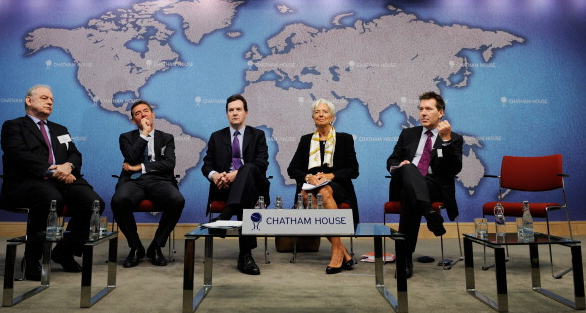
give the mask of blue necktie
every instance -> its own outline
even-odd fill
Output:
[[[232,145],[232,163],[234,170],[238,170],[243,164],[242,163],[241,156],[239,138],[238,140],[239,131],[235,131],[234,135],[234,139]]]

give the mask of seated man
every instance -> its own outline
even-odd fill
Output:
[[[234,95],[227,98],[226,113],[230,126],[215,132],[210,137],[202,171],[204,176],[211,181],[209,203],[214,200],[226,200],[227,206],[217,219],[228,220],[235,214],[242,221],[242,208],[252,208],[256,203],[258,196],[263,195],[268,203],[268,197],[269,183],[265,176],[268,165],[268,149],[264,132],[258,129],[244,125],[248,112],[247,102],[242,95]],[[251,254],[251,250],[257,247],[256,237],[247,236],[239,238],[240,251],[238,261],[238,269],[244,274],[259,275],[260,271]]]
[[[35,85],[29,89],[25,97],[25,106],[26,116],[3,122],[1,136],[1,145],[4,153],[3,158],[4,179],[2,189],[2,207],[11,208],[24,207],[29,209],[29,219],[27,227],[27,235],[33,235],[45,231],[51,202],[56,199],[58,213],[62,211],[65,203],[71,216],[67,227],[67,231],[88,233],[93,201],[99,200],[101,212],[104,207],[104,202],[87,181],[81,176],[82,155],[77,149],[66,127],[48,120],[53,108],[53,95],[49,86]],[[61,264],[65,272],[81,272],[81,266],[74,260],[74,256],[82,256],[83,242],[73,243],[62,241],[55,246],[50,259]],[[41,266],[39,262],[42,256],[42,242],[27,242],[25,248],[24,273],[27,280],[41,281]]]
[[[455,196],[455,176],[462,170],[462,155],[463,137],[451,131],[451,126],[447,120],[442,121],[445,110],[445,103],[441,96],[433,92],[428,92],[420,96],[419,106],[421,126],[409,128],[402,131],[391,155],[387,161],[387,170],[392,173],[390,200],[400,200],[402,208],[399,225],[399,231],[405,234],[405,240],[407,260],[407,278],[411,277],[413,272],[412,254],[415,250],[422,215],[426,218],[428,227],[437,237],[446,233],[441,215],[432,210],[431,202],[444,202],[447,209],[450,220],[454,220],[458,215],[458,209]]]
[[[153,265],[162,266],[167,265],[167,261],[161,250],[178,221],[181,215],[185,202],[184,198],[178,189],[177,182],[174,175],[175,159],[175,147],[173,135],[154,129],[155,115],[150,105],[145,101],[140,100],[134,103],[131,108],[131,117],[133,124],[137,125],[138,129],[120,135],[119,142],[124,161],[121,172],[111,204],[115,219],[126,238],[131,251],[123,264],[124,268],[135,267],[145,256],[150,259]],[[154,237],[146,252],[137,233],[137,228],[133,213],[133,209],[144,199],[149,199],[158,207],[164,210],[158,227]]]

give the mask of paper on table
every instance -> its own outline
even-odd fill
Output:
[[[330,183],[330,180],[324,180],[323,182],[318,185],[313,185],[308,183],[304,183],[302,187],[302,190],[310,190],[326,185]]]
[[[232,228],[241,227],[242,225],[242,221],[233,221],[223,220],[219,220],[214,222],[203,224],[202,225],[203,227],[210,228]]]
[[[361,258],[361,260],[362,262],[373,263],[375,262],[374,252],[368,252],[370,253],[363,254]],[[384,262],[391,263],[395,261],[395,259],[396,255],[394,254],[386,253],[383,259]]]

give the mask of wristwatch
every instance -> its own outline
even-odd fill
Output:
[[[73,163],[71,162],[66,162],[69,163],[73,171],[75,168],[75,167]]]

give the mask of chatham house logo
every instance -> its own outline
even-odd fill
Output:
[[[262,216],[260,213],[256,212],[251,214],[250,218],[253,224],[253,231],[256,230],[260,231],[259,225],[262,221]]]

